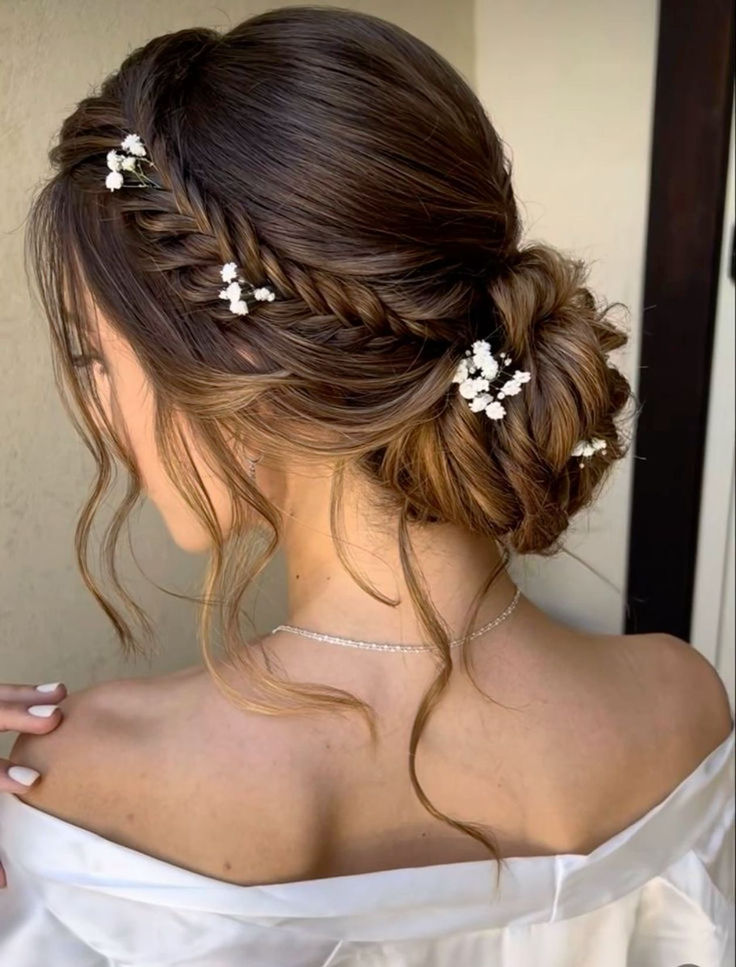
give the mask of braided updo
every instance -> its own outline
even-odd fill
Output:
[[[59,371],[84,415],[95,390],[70,363],[85,328],[77,293],[83,287],[134,348],[152,381],[163,458],[177,483],[196,501],[197,485],[166,416],[183,411],[220,464],[233,492],[274,534],[270,546],[234,579],[223,563],[223,540],[210,521],[215,547],[206,597],[226,602],[226,647],[241,645],[235,619],[249,580],[260,571],[278,544],[280,514],[254,486],[229,445],[236,439],[268,454],[326,456],[359,472],[398,519],[398,536],[405,542],[410,522],[448,522],[498,541],[508,551],[551,554],[574,513],[590,502],[611,465],[626,452],[614,421],[631,396],[628,383],[607,356],[627,342],[587,287],[585,264],[543,243],[521,246],[521,226],[502,143],[469,85],[438,53],[404,30],[376,17],[335,8],[297,6],[261,13],[223,34],[207,29],[183,30],[156,38],[138,50],[65,120],[50,156],[56,172],[34,201],[29,233],[31,257],[53,333]],[[477,339],[486,339],[532,376],[523,391],[506,402],[507,415],[497,422],[471,411],[452,380],[459,358]],[[107,191],[105,156],[131,130],[140,135],[155,166],[148,173],[155,185]],[[278,297],[236,317],[219,296],[221,266],[235,261],[253,285],[273,287]],[[97,487],[78,529],[79,564],[127,646],[131,639],[125,623],[91,582],[83,549],[101,486]],[[415,600],[439,653],[449,662],[446,638],[418,589]],[[607,445],[584,465],[570,455],[578,442],[595,436]],[[104,476],[107,446],[89,415],[83,419]],[[356,699],[339,700],[331,689],[323,705],[365,706]],[[135,478],[135,464],[119,439],[115,448]],[[233,585],[213,593],[226,573]],[[486,841],[467,824],[452,824]],[[283,684],[283,694],[305,695]]]

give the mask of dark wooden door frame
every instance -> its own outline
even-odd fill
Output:
[[[721,250],[734,79],[734,17],[732,0],[661,0],[660,4],[639,378],[637,394],[641,409],[636,426],[629,538],[626,633],[667,632],[689,641],[692,610],[712,353]]]

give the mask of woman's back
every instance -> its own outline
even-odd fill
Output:
[[[713,668],[685,643],[667,636],[559,635],[532,647],[516,638],[516,664],[488,649],[478,661],[479,683],[522,713],[477,702],[459,679],[450,691],[416,766],[421,782],[446,811],[491,824],[507,862],[496,893],[496,863],[417,811],[400,768],[406,755],[406,711],[385,695],[379,752],[373,758],[357,728],[334,719],[255,718],[232,710],[197,667],[165,677],[108,683],[68,697],[64,727],[45,737],[23,737],[12,753],[43,769],[45,780],[26,796],[0,798],[0,858],[8,872],[9,889],[0,892],[0,960],[15,967],[146,964],[198,967],[349,967],[353,965],[550,967],[663,967],[682,963],[726,967],[733,959],[733,730],[725,692]]]
[[[194,667],[170,676],[107,683],[66,699],[64,728],[44,737],[20,737],[12,758],[40,769],[44,779],[23,798],[32,805],[137,850],[200,873],[238,884],[274,883],[489,858],[486,847],[431,817],[415,797],[406,770],[410,728],[420,695],[408,693],[401,677],[370,685],[346,656],[335,656],[335,647],[281,641],[272,643],[290,677],[349,689],[375,706],[380,740],[375,752],[358,717],[267,717],[235,709],[220,695],[204,669]],[[692,647],[668,635],[611,636],[580,633],[551,621],[532,608],[520,613],[514,635],[474,649],[476,680],[498,705],[481,698],[457,668],[444,699],[428,725],[417,758],[417,775],[430,800],[450,816],[488,825],[505,857],[589,852],[655,806],[728,735],[731,717],[723,684],[710,665]]]

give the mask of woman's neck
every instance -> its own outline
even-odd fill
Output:
[[[347,490],[344,505],[344,553],[368,586],[374,586],[385,597],[400,601],[394,606],[375,599],[354,580],[344,567],[329,531],[329,478],[300,478],[300,484],[287,504],[283,545],[287,567],[288,611],[285,623],[339,636],[400,644],[418,644],[427,641],[402,571],[396,524],[366,511],[366,499],[357,489]],[[410,534],[416,560],[422,570],[427,595],[455,638],[462,632],[475,594],[501,559],[494,541],[467,532],[453,525],[443,524],[411,527]],[[480,627],[505,610],[513,598],[516,587],[503,568],[485,594],[474,627]]]

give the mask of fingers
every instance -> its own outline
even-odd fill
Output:
[[[56,729],[62,718],[61,710],[56,705],[68,696],[64,683],[50,683],[42,686],[7,684],[0,684],[0,731],[14,731],[27,733],[44,734]],[[38,781],[40,775],[36,769],[12,763],[8,760],[0,758],[0,792],[22,794]],[[0,889],[7,888],[7,878],[0,862]]]
[[[0,758],[0,793],[7,792],[18,794],[27,792],[30,787],[40,778],[40,773],[32,768],[11,763],[9,760]]]
[[[56,686],[51,690],[41,690],[37,687],[30,685],[0,684],[0,731],[15,731],[36,734],[46,734],[58,726],[63,715],[57,705],[67,696],[66,687],[61,683],[51,683]]]
[[[8,684],[2,683],[0,687],[0,731],[16,731],[21,733],[44,734],[51,732],[58,726],[62,719],[62,713],[57,704],[67,696],[66,687],[61,683],[51,683],[41,686]],[[0,792],[18,793],[27,791],[39,778],[37,770],[0,758]]]

